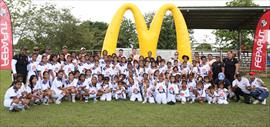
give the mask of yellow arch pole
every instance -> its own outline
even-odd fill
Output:
[[[114,53],[117,45],[117,41],[120,27],[122,19],[124,14],[128,9],[132,11],[135,20],[136,28],[136,29],[138,33],[138,37],[140,50],[140,54],[143,56],[147,56],[148,51],[152,51],[154,58],[156,55],[157,45],[163,18],[167,10],[171,11],[175,22],[177,41],[177,50],[179,53],[179,58],[181,59],[183,55],[185,55],[189,56],[191,62],[192,58],[191,49],[189,38],[189,34],[187,29],[186,24],[181,12],[180,11],[175,5],[171,4],[166,4],[161,7],[157,12],[154,17],[149,30],[148,29],[146,25],[145,20],[139,9],[133,4],[128,3],[130,4],[125,4],[120,7],[114,16],[111,23],[108,28],[107,31],[104,41],[102,50],[107,50],[109,54],[110,54]]]

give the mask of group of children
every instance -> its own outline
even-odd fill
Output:
[[[109,55],[105,52],[102,57],[98,55],[91,56],[89,55],[82,55],[75,57],[71,55],[59,55],[41,56],[40,62],[37,60],[38,54],[32,54],[28,68],[27,82],[23,84],[23,77],[19,75],[14,80],[11,86],[6,92],[3,105],[11,111],[15,111],[28,108],[32,105],[38,105],[42,104],[47,105],[51,103],[59,104],[63,101],[70,101],[74,103],[77,101],[83,101],[86,103],[90,100],[95,103],[98,101],[125,100],[136,101],[144,103],[149,103],[168,104],[172,105],[179,101],[182,104],[195,102],[213,104],[228,104],[228,97],[232,96],[233,92],[229,87],[225,86],[224,81],[220,81],[216,85],[211,77],[211,67],[204,61],[201,63],[188,63],[188,56],[183,56],[181,63],[177,58],[167,62],[159,56],[155,59],[150,57],[146,57],[140,56],[137,60],[132,57],[127,58],[123,56]]]

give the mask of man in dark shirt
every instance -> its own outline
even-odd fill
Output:
[[[20,50],[20,53],[14,56],[12,60],[12,68],[13,80],[17,80],[15,79],[19,76],[18,75],[22,77],[23,77],[23,83],[26,83],[27,71],[28,73],[27,68],[27,66],[29,62],[28,59],[27,52],[28,48],[24,46],[24,48],[23,46]]]
[[[235,75],[235,74],[239,74],[239,64],[238,60],[234,57],[234,53],[232,51],[228,51],[227,56],[227,58],[224,58],[223,61],[225,65],[225,77],[232,83],[234,79]]]
[[[221,71],[222,72],[224,73],[225,69],[224,67],[224,63],[221,61],[220,56],[216,56],[216,60],[212,65],[213,79],[214,82],[218,77],[218,75]]]

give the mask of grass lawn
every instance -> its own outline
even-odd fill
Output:
[[[211,126],[237,127],[241,126],[248,127],[270,127],[270,101],[269,97],[267,105],[249,105],[242,103],[232,103],[228,105],[188,104],[183,105],[179,103],[173,106],[168,105],[148,104],[144,104],[127,101],[98,102],[94,105],[91,100],[89,103],[77,102],[75,104],[68,102],[64,102],[60,105],[52,104],[48,106],[43,105],[39,106],[34,106],[28,111],[15,113],[9,112],[3,107],[3,97],[7,88],[11,84],[10,71],[0,71],[0,123],[1,127],[14,126],[57,126],[63,127],[74,126],[154,126],[189,126],[196,127]],[[270,89],[270,79],[264,79],[264,80]]]

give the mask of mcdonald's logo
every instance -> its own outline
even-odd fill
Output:
[[[140,51],[140,55],[144,56],[148,56],[146,55],[150,50],[155,58],[156,55],[157,45],[163,18],[167,10],[171,11],[175,23],[177,42],[177,50],[179,53],[179,58],[182,58],[183,54],[189,56],[191,62],[192,58],[191,48],[190,44],[189,35],[186,24],[181,12],[180,11],[175,5],[171,4],[166,4],[161,7],[156,13],[151,23],[150,28],[147,27],[144,17],[136,5],[129,3],[121,6],[117,11],[108,27],[104,41],[102,51],[107,50],[109,54],[110,54],[114,53],[116,49],[118,36],[121,23],[124,14],[127,10],[131,10],[135,20],[136,28],[138,34],[138,38]]]

